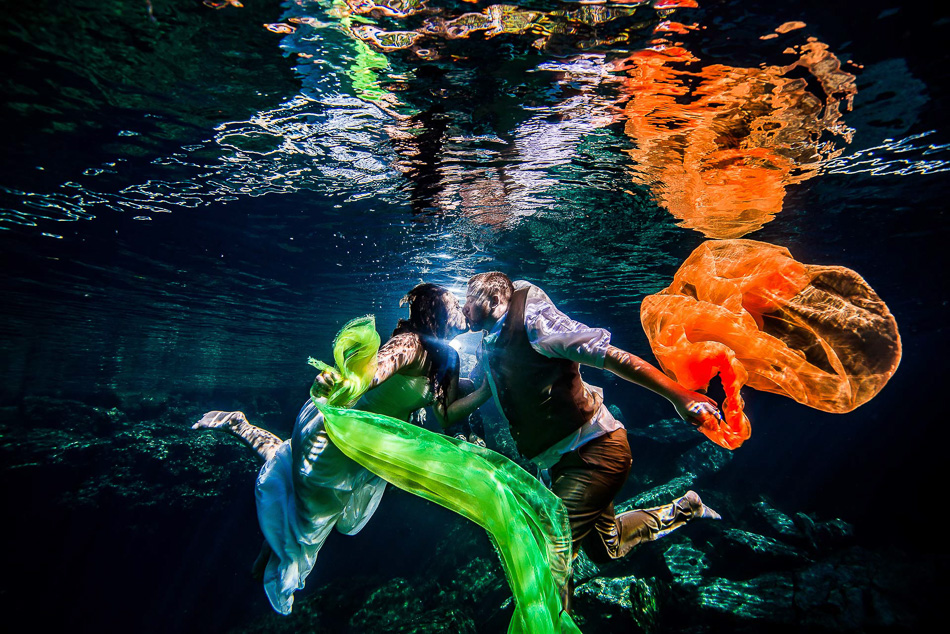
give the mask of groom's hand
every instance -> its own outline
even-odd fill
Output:
[[[688,392],[683,399],[676,403],[676,410],[681,418],[697,427],[717,428],[726,423],[716,403],[711,398],[696,392]]]

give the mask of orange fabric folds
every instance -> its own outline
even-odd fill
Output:
[[[783,395],[819,410],[836,413],[848,412],[876,396],[896,370],[902,354],[897,324],[884,302],[857,273],[844,267],[808,265],[795,261],[786,248],[750,240],[724,240],[703,242],[681,266],[668,289],[642,300],[641,322],[662,370],[688,389],[703,389],[719,374],[726,394],[723,410],[726,425],[710,420],[700,430],[719,445],[733,450],[750,436],[751,428],[740,392],[742,385]]]

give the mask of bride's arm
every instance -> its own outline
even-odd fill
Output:
[[[487,378],[484,378],[480,386],[469,394],[451,403],[445,417],[446,420],[442,427],[448,427],[456,422],[465,418],[474,412],[490,398],[491,392]]]
[[[417,374],[424,365],[426,358],[426,353],[418,336],[412,333],[404,333],[395,336],[388,340],[379,350],[377,357],[377,368],[369,390],[383,383],[396,373]]]

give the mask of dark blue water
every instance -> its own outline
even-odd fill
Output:
[[[463,13],[488,11],[489,3],[428,2],[428,10],[402,19],[371,12],[361,16],[382,30],[429,33],[412,44],[354,37],[354,18],[329,2],[254,2],[216,9],[191,1],[32,3],[2,1],[0,55],[5,69],[0,182],[0,448],[8,559],[0,592],[5,611],[31,630],[66,625],[100,631],[218,631],[273,626],[261,588],[246,574],[260,541],[253,505],[254,461],[226,440],[196,439],[187,427],[207,409],[242,409],[285,436],[310,383],[307,355],[326,357],[333,333],[350,317],[373,311],[384,335],[401,315],[397,301],[418,281],[440,282],[461,293],[470,274],[495,268],[537,283],[576,319],[611,329],[614,344],[651,359],[638,316],[641,298],[665,288],[683,259],[711,235],[683,213],[705,196],[726,211],[745,191],[765,213],[744,237],[785,246],[800,262],[845,266],[859,272],[887,304],[900,327],[904,359],[890,382],[871,402],[846,415],[825,414],[774,395],[746,391],[753,436],[723,468],[696,483],[735,511],[764,494],[780,509],[853,524],[856,543],[877,553],[947,569],[940,524],[948,437],[944,417],[948,257],[947,47],[950,14],[936,4],[701,2],[674,10],[618,3],[599,15],[577,3],[526,2],[536,26],[448,37],[445,24]],[[456,517],[392,490],[372,522],[356,537],[331,536],[303,595],[326,594],[313,630],[343,632],[367,591],[395,577],[453,576],[438,559],[492,554]],[[739,191],[695,180],[710,142],[765,151],[778,168]],[[626,498],[671,479],[674,449],[646,435],[633,438],[634,468]],[[663,401],[606,376],[590,374],[634,429],[672,416]],[[817,45],[826,46],[849,81],[821,66],[786,68]],[[795,79],[789,105],[762,113],[761,91]],[[749,140],[763,120],[803,133],[757,145]],[[653,68],[639,51],[685,51]],[[695,102],[715,79],[726,87],[701,108]],[[651,106],[650,97],[681,87],[678,98]],[[670,110],[664,124],[643,115],[651,108]],[[917,608],[902,608],[897,623],[914,623]],[[700,159],[669,161],[669,147]],[[284,24],[290,34],[267,31],[262,24]],[[779,34],[775,29],[794,20],[805,25]]]

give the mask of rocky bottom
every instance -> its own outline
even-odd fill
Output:
[[[583,632],[681,633],[737,632],[916,632],[938,613],[937,595],[948,560],[935,544],[933,556],[902,553],[897,535],[875,542],[857,535],[855,527],[837,518],[817,517],[806,510],[780,509],[762,496],[746,497],[704,486],[705,479],[727,465],[731,455],[711,444],[685,439],[673,421],[636,431],[671,468],[638,475],[638,484],[652,483],[646,491],[617,505],[619,510],[656,505],[695,487],[724,520],[694,522],[655,543],[645,545],[624,559],[599,569],[582,556],[576,561],[574,615]],[[130,396],[94,403],[55,397],[29,397],[0,409],[0,450],[4,485],[11,490],[26,487],[46,505],[36,515],[89,516],[104,507],[149,517],[150,521],[224,503],[233,496],[246,496],[258,465],[253,456],[228,436],[192,431],[189,426],[203,411],[208,398]],[[262,609],[231,632],[492,633],[507,631],[511,600],[501,567],[483,530],[453,516],[442,522],[427,554],[398,576],[337,575],[330,584],[313,575],[287,618]],[[218,407],[244,410],[250,419],[287,436],[294,415],[278,396],[245,401],[236,396],[214,401]],[[501,427],[488,419],[489,446],[511,454],[511,442]],[[380,559],[400,546],[396,539],[378,544]],[[240,530],[256,540],[260,532],[244,518]],[[225,553],[251,562],[254,552]]]

